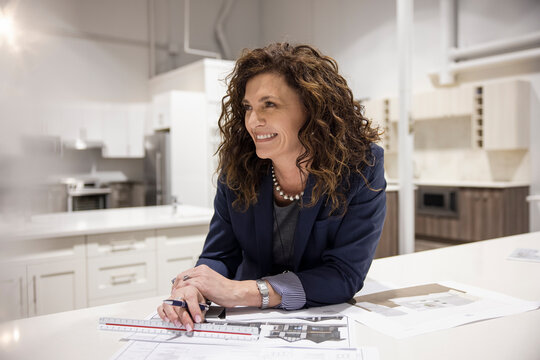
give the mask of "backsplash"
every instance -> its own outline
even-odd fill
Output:
[[[451,150],[417,150],[414,154],[414,175],[415,179],[426,181],[461,181],[526,182],[530,181],[530,159],[529,152],[525,150],[499,151],[491,151],[467,149],[453,149]],[[398,153],[386,153],[385,160],[386,177],[390,179],[398,179]]]

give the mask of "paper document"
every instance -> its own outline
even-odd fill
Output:
[[[540,262],[540,250],[536,249],[526,248],[517,248],[509,255],[508,259],[511,260],[525,261],[534,262]]]
[[[153,360],[187,359],[206,360],[213,360],[217,359],[224,360],[251,360],[255,359],[274,360],[365,360],[379,360],[378,351],[374,348],[345,349],[331,350],[302,348],[273,348],[249,346],[250,347],[230,346],[209,346],[190,344],[179,345],[179,344],[149,342],[137,341],[131,341],[111,358],[113,360],[134,360],[138,359]]]
[[[540,302],[525,301],[502,294],[454,282],[448,281],[437,283],[427,284],[384,291],[354,298],[355,305],[339,305],[328,307],[336,310],[345,315],[381,332],[396,338],[404,338],[424,333],[453,327],[469,323],[533,310],[540,307]]]
[[[323,314],[310,310],[302,310],[288,313],[296,313],[296,317],[284,317],[268,318],[261,309],[250,308],[251,315],[247,316],[248,320],[242,321],[235,319],[222,321],[207,320],[207,324],[215,323],[224,326],[250,326],[258,329],[258,337],[248,343],[244,340],[237,340],[234,336],[228,337],[217,337],[189,336],[184,331],[175,335],[149,334],[142,332],[137,332],[126,335],[124,339],[131,340],[191,344],[237,345],[242,346],[252,345],[270,347],[296,347],[307,348],[311,347],[337,349],[349,349],[355,347],[353,332],[354,328],[349,325],[349,319],[345,316],[333,312],[329,314]],[[153,318],[159,318],[155,312]]]
[[[191,336],[182,331],[177,334],[149,334],[141,331],[127,334],[124,339],[129,341],[112,359],[118,360],[135,359],[150,359],[163,360],[173,358],[195,358],[200,360],[213,359],[253,359],[257,358],[272,359],[304,359],[331,360],[335,359],[374,360],[379,358],[377,349],[367,347],[357,348],[354,333],[354,321],[350,322],[347,317],[328,309],[319,311],[326,308],[314,308],[305,310],[284,312],[271,310],[265,311],[253,308],[245,308],[228,311],[233,314],[225,320],[212,320],[206,323],[227,326],[246,326],[258,328],[258,338],[250,341],[243,341],[235,338]],[[159,319],[155,312],[149,319]]]

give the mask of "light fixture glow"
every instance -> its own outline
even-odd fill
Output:
[[[0,10],[0,46],[5,42],[10,46],[14,48],[15,47],[16,31],[15,22],[14,24],[13,16],[6,11]]]
[[[75,149],[80,150],[88,149],[87,148],[87,143],[83,140],[79,138],[77,138],[75,142]]]

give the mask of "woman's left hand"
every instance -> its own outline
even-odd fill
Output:
[[[221,306],[228,307],[232,307],[240,305],[255,306],[260,305],[260,298],[255,281],[237,281],[228,279],[205,265],[201,265],[178,274],[173,286],[173,291],[178,288],[189,286],[193,286],[197,288],[204,297]]]

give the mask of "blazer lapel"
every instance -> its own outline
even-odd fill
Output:
[[[262,179],[259,190],[258,202],[254,205],[255,233],[255,239],[257,247],[259,268],[260,273],[258,277],[265,276],[269,274],[272,268],[273,257],[272,253],[273,231],[273,204],[272,181],[270,175],[266,175]]]
[[[294,272],[298,271],[303,253],[307,245],[308,240],[317,215],[321,206],[323,200],[322,198],[312,207],[305,207],[301,208],[298,217],[294,238]],[[311,200],[312,193],[315,182],[314,177],[310,174],[307,181],[306,186],[302,200],[304,204],[308,204]]]

